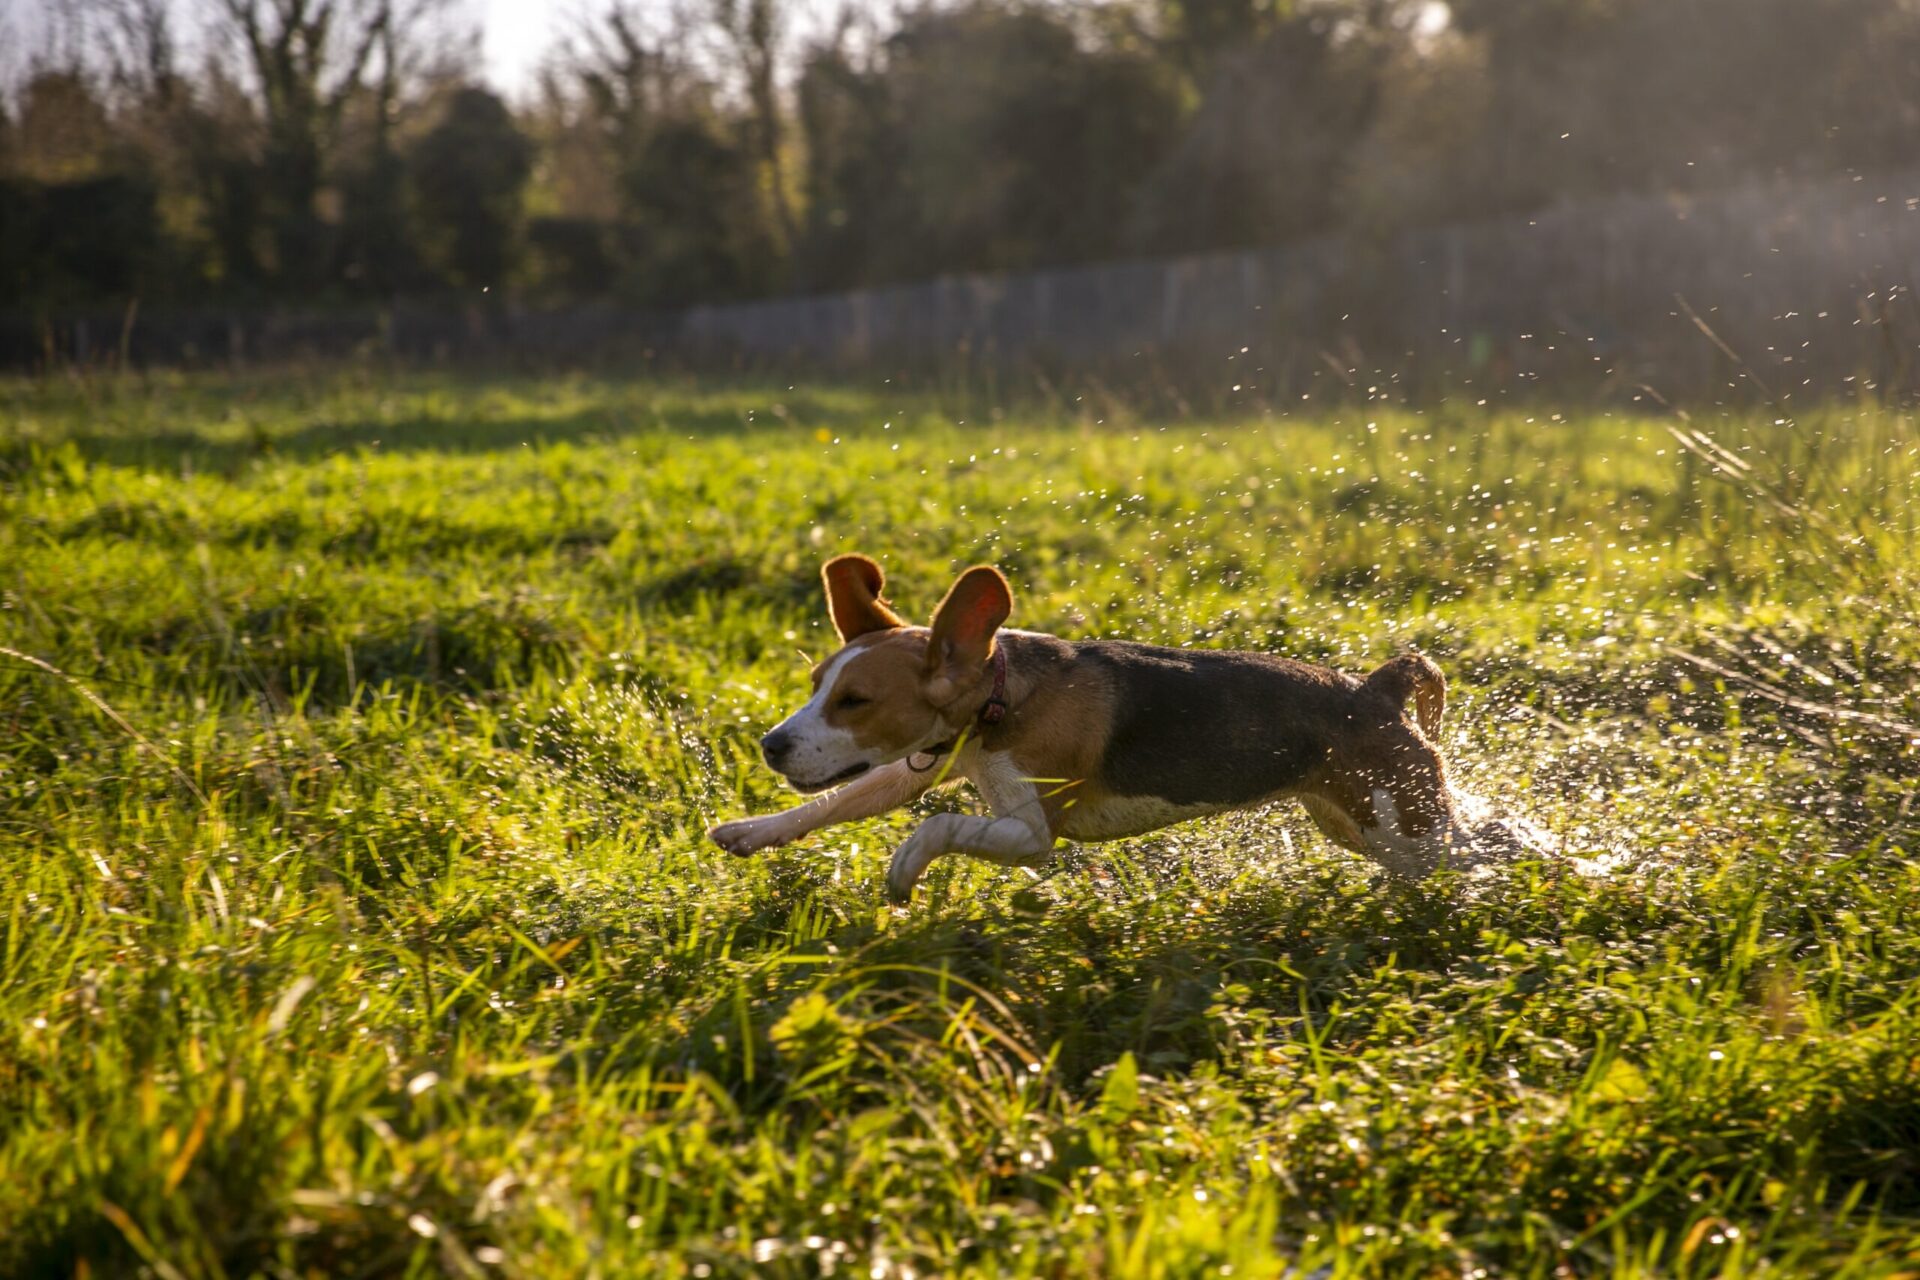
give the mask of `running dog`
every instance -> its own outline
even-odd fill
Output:
[[[1435,740],[1445,706],[1445,682],[1436,664],[1416,653],[1401,654],[1362,680],[1319,666],[1261,653],[1172,648],[1120,641],[1075,641],[1003,627],[1013,608],[1008,582],[995,567],[977,566],[959,575],[926,628],[907,624],[883,599],[884,574],[871,558],[844,554],[822,569],[829,612],[843,647],[812,671],[812,698],[761,739],[765,760],[797,791],[817,797],[783,812],[719,824],[707,834],[725,850],[743,856],[791,842],[822,828],[894,811],[941,783],[966,780],[983,796],[992,816],[931,815],[893,854],[888,874],[889,896],[902,904],[933,860],[957,852],[1007,866],[1036,866],[1048,860],[1057,840],[1098,842],[1143,834],[1193,817],[1297,798],[1327,838],[1402,875],[1424,875],[1446,864],[1467,839]]]

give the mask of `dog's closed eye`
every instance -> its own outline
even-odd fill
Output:
[[[836,709],[849,710],[868,705],[871,699],[856,693],[844,693],[835,702]]]

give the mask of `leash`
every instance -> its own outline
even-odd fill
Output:
[[[1003,720],[1009,709],[1007,698],[1007,659],[1004,645],[997,645],[991,660],[994,673],[993,686],[989,697],[976,715],[976,721],[985,726],[995,725]],[[905,763],[912,772],[924,773],[935,767],[943,757],[955,750],[967,734],[964,730],[953,738],[910,756]],[[923,758],[927,761],[923,766],[914,763]]]

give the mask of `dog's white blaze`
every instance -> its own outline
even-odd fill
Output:
[[[826,714],[839,676],[856,651],[844,650],[828,661],[816,692],[808,702],[776,726],[776,732],[784,731],[793,743],[786,768],[787,776],[809,783],[832,777],[865,759],[850,732],[827,723]]]
[[[841,673],[857,653],[849,648],[830,658],[822,673],[820,684],[810,699],[791,719],[796,719],[810,714],[822,722]]]

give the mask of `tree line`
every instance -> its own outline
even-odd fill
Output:
[[[671,10],[617,0],[560,42],[525,100],[510,104],[476,78],[474,51],[445,0],[204,0],[189,43],[171,0],[75,0],[66,41],[31,61],[0,107],[0,297],[43,307],[120,300],[320,303],[435,295],[662,307],[992,270],[1272,244],[1330,231],[1369,235],[1621,192],[1702,190],[1758,176],[1885,170],[1913,165],[1920,126],[1920,0],[1107,0],[927,0],[885,12],[849,0],[835,20],[790,0],[692,0]]]

